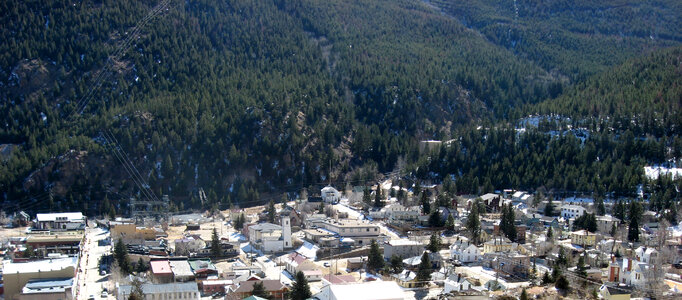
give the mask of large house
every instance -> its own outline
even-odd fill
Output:
[[[467,277],[465,277],[460,274],[453,274],[444,280],[444,288],[443,293],[461,292],[471,290],[475,285],[474,281]]]
[[[313,299],[326,300],[401,300],[405,299],[405,294],[398,284],[393,281],[371,281],[369,282],[346,284],[331,284],[323,287],[319,293],[313,295]]]
[[[587,210],[583,207],[578,205],[563,205],[561,208],[561,217],[568,220],[569,219],[573,219],[582,216],[586,211]]]
[[[423,253],[425,246],[421,242],[404,239],[398,240],[391,240],[384,243],[384,259],[390,259],[394,255],[404,258],[412,257]]]
[[[294,252],[286,256],[284,260],[286,269],[290,274],[295,276],[298,271],[302,272],[308,281],[320,281],[322,278],[322,273],[318,266],[312,261],[303,256],[296,252]]]
[[[450,246],[451,259],[456,260],[463,263],[469,263],[478,261],[481,257],[481,252],[479,248],[475,245],[467,241],[457,241]]]
[[[328,220],[319,224],[325,229],[335,233],[342,238],[342,243],[345,237],[347,241],[351,239],[353,243],[357,245],[364,245],[368,244],[373,240],[379,242],[383,240],[379,226],[374,224],[354,221],[340,221]]]
[[[25,285],[30,281],[36,279],[51,279],[72,278],[76,273],[78,258],[74,257],[63,257],[46,260],[42,260],[27,262],[6,262],[3,264],[4,296],[5,299],[12,299],[21,292]]]
[[[289,216],[282,216],[281,218],[282,226],[269,223],[264,223],[248,226],[249,240],[252,246],[253,246],[264,252],[270,253],[284,251],[282,250],[292,248],[291,233],[291,226]]]
[[[594,247],[597,243],[597,235],[586,230],[579,230],[570,233],[571,243],[575,245],[579,245],[585,247]]]
[[[326,203],[328,203],[335,204],[339,202],[341,198],[341,193],[337,190],[334,188],[330,186],[325,186],[327,187],[322,188],[321,193],[322,200]]]

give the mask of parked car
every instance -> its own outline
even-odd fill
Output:
[[[105,289],[104,291],[102,291],[101,296],[102,298],[106,298],[108,297],[108,293]]]
[[[92,295],[89,295],[87,299],[90,300],[95,300],[95,296],[91,294]]]

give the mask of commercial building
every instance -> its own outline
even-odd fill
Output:
[[[373,240],[380,242],[385,239],[381,236],[381,231],[378,225],[353,221],[342,221],[326,220],[320,224],[324,228],[335,233],[342,238],[342,243],[344,237],[348,242],[349,238],[355,245],[364,245],[368,244]]]
[[[55,279],[35,279],[29,280],[23,288],[21,293],[18,298],[20,300],[70,300],[74,299],[74,278],[59,278]]]
[[[348,284],[333,284],[323,287],[321,291],[313,296],[315,299],[324,300],[401,300],[407,297],[399,285],[393,281],[372,281],[370,282]]]
[[[390,259],[394,255],[404,258],[412,257],[420,254],[424,252],[425,247],[421,242],[405,239],[401,239],[399,240],[391,240],[384,243],[384,259]]]
[[[110,221],[110,229],[111,237],[112,241],[116,241],[120,239],[125,243],[137,243],[141,244],[148,240],[155,240],[158,235],[163,235],[163,233],[153,228],[137,227],[135,223],[130,222],[126,222]]]
[[[69,213],[53,213],[37,214],[34,224],[34,229],[41,230],[59,231],[76,230],[84,230],[86,223],[86,219],[82,213],[78,212],[71,212]]]
[[[29,262],[14,263],[10,262],[3,265],[4,294],[4,298],[10,300],[20,293],[22,289],[30,280],[37,279],[54,279],[71,278],[76,275],[76,271],[78,259],[77,257],[63,257]]]
[[[163,300],[167,299],[180,300],[200,300],[200,295],[197,284],[193,282],[188,282],[186,283],[149,284],[143,284],[142,289],[145,300]],[[116,300],[127,300],[132,290],[132,285],[122,285],[117,287],[117,293]]]
[[[26,241],[26,245],[31,247],[41,256],[47,256],[47,254],[55,253],[68,254],[77,254],[80,250],[80,246],[84,236],[84,231],[77,231],[59,232],[59,234],[32,234],[27,237]]]

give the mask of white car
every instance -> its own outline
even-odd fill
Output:
[[[104,290],[103,292],[102,290],[101,297],[103,298],[107,298],[108,296],[108,294],[106,290]]]
[[[90,300],[95,300],[95,296],[91,294],[92,295],[89,295],[87,299]]]

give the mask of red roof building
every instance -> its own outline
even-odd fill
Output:
[[[169,262],[166,260],[160,260],[156,261],[150,261],[152,276],[156,278],[159,283],[169,283],[173,281],[173,273],[170,266]]]

